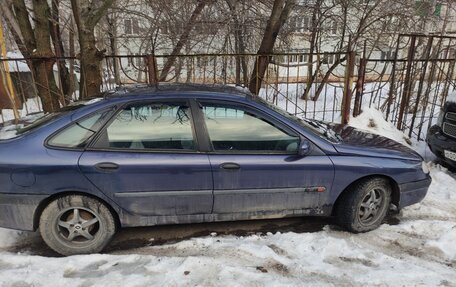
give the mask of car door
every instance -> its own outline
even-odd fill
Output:
[[[121,108],[99,134],[94,143],[84,152],[79,161],[80,168],[90,181],[127,211],[134,214],[149,216],[157,216],[203,214],[211,213],[213,201],[213,186],[211,170],[207,154],[198,152],[198,144],[196,139],[192,115],[187,101],[177,100],[131,103]]]
[[[321,200],[321,194],[328,192],[331,188],[334,176],[334,169],[331,160],[317,147],[310,143],[312,151],[306,156],[298,156],[298,148],[303,141],[307,141],[304,137],[277,120],[253,107],[248,105],[231,102],[199,100],[200,114],[204,119],[206,130],[213,150],[209,155],[214,181],[214,202],[213,213],[241,213],[245,212],[258,214],[264,212],[296,211],[297,214],[304,213],[318,214]]]

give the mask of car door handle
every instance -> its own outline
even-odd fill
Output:
[[[228,170],[236,170],[240,169],[240,165],[236,163],[230,162],[225,162],[227,163],[222,163],[220,166],[220,168]]]
[[[96,168],[105,171],[113,171],[118,169],[119,167],[120,166],[116,164],[111,162],[103,162],[95,165]]]

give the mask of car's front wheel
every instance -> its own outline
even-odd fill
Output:
[[[354,233],[366,232],[377,228],[382,222],[387,214],[391,201],[391,191],[392,193],[390,182],[384,178],[373,178],[361,181],[351,186],[342,196],[336,207],[336,214],[339,224],[346,229]]]
[[[48,204],[41,214],[39,227],[42,238],[50,248],[62,255],[86,254],[99,252],[109,243],[116,231],[116,226],[114,218],[112,214],[105,204],[93,198],[80,195],[69,195],[54,200]]]

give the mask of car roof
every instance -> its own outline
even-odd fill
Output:
[[[216,84],[192,84],[170,83],[161,83],[154,85],[135,85],[121,86],[111,91],[106,92],[104,95],[104,99],[134,96],[151,96],[172,95],[174,96],[194,94],[206,95],[211,94],[221,94],[246,98],[250,98],[254,96],[246,89],[238,86],[231,86]]]
[[[74,103],[82,108],[76,109],[71,115],[72,120],[92,112],[108,104],[112,104],[126,102],[133,100],[139,100],[140,101],[155,98],[159,99],[164,98],[173,98],[180,97],[184,98],[195,97],[219,99],[238,99],[242,101],[246,100],[249,101],[254,97],[247,89],[240,87],[215,84],[190,84],[168,83],[162,83],[155,85],[129,85],[117,87],[116,89],[105,92],[96,97],[85,99],[89,102],[83,104]]]

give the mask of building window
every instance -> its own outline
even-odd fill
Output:
[[[300,50],[295,50],[291,52],[297,54],[289,55],[288,56],[288,62],[291,63],[307,63],[308,61],[308,55],[304,53],[309,53],[309,49],[298,49]]]
[[[288,62],[293,63],[294,63],[298,62],[298,55],[289,55],[288,58]]]
[[[291,30],[290,31],[303,33],[311,30],[313,25],[312,21],[312,17],[309,15],[298,15],[300,16],[295,16],[290,18],[289,22],[289,26]]]
[[[360,0],[361,4],[365,6],[366,5],[373,5],[377,2],[370,0],[361,0],[361,2]]]
[[[385,50],[387,51],[381,51],[381,57],[380,55],[381,62],[390,61],[390,60],[394,60],[395,56],[395,55],[394,51],[390,50]]]
[[[139,24],[139,20],[137,19],[124,19],[124,30],[125,34],[130,35],[138,34],[140,33]]]
[[[310,31],[312,27],[312,17],[308,16],[303,16],[301,20],[302,25],[301,28],[301,32]]]
[[[288,25],[290,29],[290,30],[295,31],[297,26],[297,17],[290,17],[289,20]]]
[[[334,64],[334,54],[324,54],[322,58],[322,64],[325,64],[330,65]]]
[[[454,48],[450,48],[448,49],[444,49],[440,54],[440,58],[445,59],[454,59],[456,55],[455,52],[456,52]]]
[[[162,22],[160,28],[162,34],[170,34],[171,32],[171,30],[168,23],[166,22]]]
[[[332,19],[329,23],[328,28],[329,33],[332,35],[337,35],[338,33],[338,31],[337,22],[333,20]]]
[[[426,17],[431,16],[435,16],[439,17],[441,16],[442,8],[442,3],[436,3],[435,1],[429,0],[417,0],[419,1],[415,1],[415,11],[417,16]]]
[[[434,16],[438,16],[439,17],[441,16],[442,8],[442,3],[438,3],[435,5],[434,14],[433,12]]]

